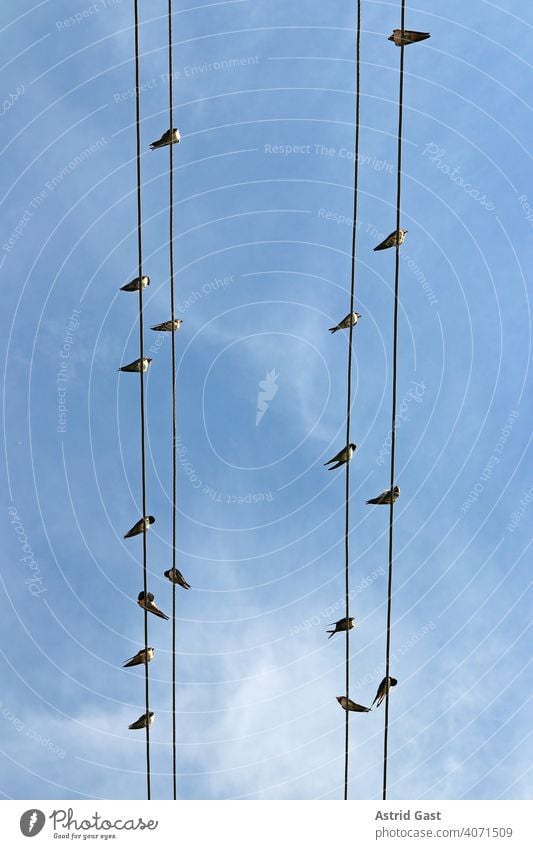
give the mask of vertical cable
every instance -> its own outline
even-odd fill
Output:
[[[171,362],[172,434],[172,569],[176,570],[176,526],[177,522],[176,509],[177,486],[176,439],[176,370],[175,329],[171,331]],[[172,581],[172,748],[173,770],[173,799],[177,800],[177,771],[176,724],[176,584]],[[171,142],[169,146],[169,258],[171,322],[175,320],[174,270],[173,217],[174,195],[173,154],[174,142],[171,134]],[[172,38],[172,0],[168,0],[168,63],[169,85],[169,130],[173,134],[173,61]]]
[[[138,276],[139,280],[139,344],[141,364],[144,357],[144,343],[143,290],[141,281],[143,274],[142,245],[141,165],[140,101],[139,19],[138,8],[138,0],[134,0],[135,63],[136,140],[137,207]],[[148,642],[148,611],[144,609],[145,677],[146,735],[146,765],[147,799],[151,799],[150,750],[149,703]],[[146,504],[146,468],[145,435],[145,399],[144,372],[141,366],[140,375],[140,411],[141,455],[142,516],[146,517],[147,513]],[[148,592],[147,581],[147,529],[145,528],[142,535],[143,539],[143,587],[146,598]]]
[[[355,294],[356,246],[358,200],[359,153],[360,117],[360,51],[361,29],[361,0],[357,0],[356,49],[356,75],[354,165],[354,189],[351,257],[351,278],[350,315],[354,312]],[[345,696],[349,699],[349,670],[350,650],[348,621],[349,613],[349,532],[350,462],[346,462],[345,517],[345,614],[346,618],[345,655]],[[352,370],[353,348],[353,325],[350,321],[349,332],[347,379],[346,446],[347,450],[350,443],[351,409]],[[350,712],[345,710],[345,746],[344,769],[344,800],[348,800],[349,746],[349,718]]]
[[[396,411],[397,399],[398,320],[399,303],[400,246],[398,237],[395,252],[394,320],[393,339],[392,409],[391,438],[390,490],[391,494],[389,517],[389,546],[388,569],[387,612],[386,641],[386,669],[385,674],[387,682],[390,674],[391,623],[392,607],[393,547],[394,509],[393,488],[395,484]],[[400,51],[398,126],[396,228],[398,235],[401,225],[401,180],[402,158],[403,102],[404,54],[403,38]],[[387,691],[385,702],[383,776],[383,800],[387,799],[388,736],[389,720],[389,692]],[[401,32],[405,30],[405,0],[401,2]]]

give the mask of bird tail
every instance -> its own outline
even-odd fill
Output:
[[[330,466],[329,470],[334,470],[344,464],[340,461],[335,464],[336,465]]]
[[[132,667],[139,664],[139,661],[135,658],[133,658],[123,664],[123,668]]]
[[[331,637],[337,632],[334,630],[329,630],[325,633],[327,633],[331,636],[328,637],[328,640],[332,638]]]
[[[329,328],[329,331],[332,333],[334,333],[339,330],[338,326],[334,326],[336,327]]]

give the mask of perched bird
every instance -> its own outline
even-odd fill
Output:
[[[142,533],[148,530],[151,525],[155,522],[155,518],[153,516],[149,516],[141,519],[124,535],[124,538],[129,538]]]
[[[175,129],[165,131],[159,140],[155,141],[150,145],[150,149],[153,150],[161,147],[180,142],[180,134],[178,129],[174,128]]]
[[[138,600],[137,602],[140,607],[148,612],[152,613],[160,618],[167,620],[170,618],[156,606],[154,599],[154,595],[150,592],[145,595],[144,591],[141,591],[138,596]]]
[[[140,278],[141,284],[140,286],[138,277],[133,280],[120,288],[121,291],[132,292],[139,291],[140,288],[145,288],[150,285],[150,278],[145,275]]]
[[[344,464],[352,459],[353,454],[357,447],[354,443],[349,443],[348,449],[344,448],[336,455],[324,464],[326,466],[330,466],[330,469],[328,470],[333,470]],[[336,464],[331,466],[330,465],[332,463]]]
[[[376,696],[372,704],[372,708],[375,703],[378,708],[386,696],[389,692],[391,687],[397,686],[397,679],[389,676],[388,678],[386,677],[382,680],[379,686],[377,691]]]
[[[386,505],[391,503],[391,489],[384,491],[374,498],[367,501],[366,504],[373,504]],[[400,494],[400,486],[394,486],[392,493],[392,501],[396,502]]]
[[[119,368],[118,370],[122,372],[134,372],[138,373],[142,371],[143,373],[147,372],[150,365],[152,361],[152,358],[146,357],[140,360],[140,358],[130,363]]]
[[[184,321],[180,319],[173,320],[175,321],[169,320],[157,325],[151,327],[152,330],[157,331],[164,331],[173,332],[179,330]]]
[[[139,665],[144,665],[145,661],[150,662],[153,658],[155,653],[155,649],[153,647],[149,647],[147,650],[143,648],[137,652],[138,653],[123,664],[123,668],[131,667]]]
[[[425,40],[430,38],[430,33],[398,29],[394,29],[392,35],[387,39],[394,42],[396,46],[407,45]]]
[[[344,696],[337,696],[337,700],[341,706],[345,711],[364,712],[370,712],[372,709],[358,704],[348,698]]]
[[[189,583],[185,580],[183,576],[179,570],[174,568],[175,569],[170,569],[164,572],[164,576],[174,584],[176,584],[187,590],[191,588]]]
[[[345,317],[337,326],[328,329],[331,333],[335,333],[337,331],[342,329],[346,329],[357,324],[358,319],[362,316],[356,312],[352,312]]]
[[[151,726],[154,720],[154,712],[149,710],[148,715],[146,713],[142,715],[134,722],[128,726],[130,730],[136,730],[145,728]]]
[[[331,635],[327,638],[330,639],[334,634],[352,629],[355,625],[355,618],[349,616],[348,619],[344,618],[335,623],[329,623],[335,626],[333,630],[328,630],[325,632]]]
[[[394,231],[377,246],[372,250],[377,251],[395,247],[398,240],[398,235],[397,231]],[[399,232],[400,236],[399,241],[400,246],[404,242],[406,235],[408,231],[400,229]]]

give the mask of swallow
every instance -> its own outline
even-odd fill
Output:
[[[330,466],[330,470],[334,470],[352,459],[353,454],[357,447],[354,443],[349,443],[348,449],[344,448],[336,455],[323,465]],[[333,463],[336,464],[331,466],[329,465]]]
[[[389,676],[388,678],[386,677],[382,680],[379,686],[377,691],[376,696],[372,704],[372,708],[375,703],[378,708],[382,702],[389,692],[391,687],[397,686],[397,679]]]
[[[144,357],[146,358],[140,359],[140,358],[130,363],[119,368],[118,371],[125,372],[134,372],[138,373],[141,372],[146,373],[152,361],[152,358]]]
[[[154,720],[154,712],[149,710],[148,715],[146,713],[140,716],[138,719],[127,727],[131,730],[136,730],[145,728],[151,726]]]
[[[153,516],[149,516],[139,520],[124,536],[124,538],[129,538],[142,533],[148,530],[150,526],[155,522],[155,518]]]
[[[141,286],[139,286],[139,279],[138,277],[133,280],[120,288],[121,291],[132,292],[139,291],[140,288],[145,288],[150,285],[150,278],[145,275],[140,278]]]
[[[164,576],[174,584],[176,584],[187,590],[191,589],[190,585],[184,578],[180,571],[174,568],[175,569],[170,569],[164,572]]]
[[[159,140],[155,141],[150,145],[150,149],[152,150],[176,143],[180,143],[180,134],[178,129],[174,128],[175,129],[165,131]]]
[[[169,320],[157,325],[150,327],[154,331],[163,331],[173,332],[179,330],[184,321],[180,319],[173,320],[175,321]]]
[[[386,505],[391,503],[391,489],[384,491],[374,498],[367,501],[366,504],[375,504]],[[400,494],[400,486],[394,486],[392,493],[392,501],[396,502]]]
[[[154,658],[155,650],[152,646],[147,649],[142,649],[137,652],[137,654],[125,662],[123,664],[123,668],[131,667],[145,664],[145,657],[147,662],[149,662]]]
[[[396,46],[403,46],[422,41],[430,38],[430,32],[422,32],[406,30],[394,29],[392,35],[388,37],[388,40],[393,41]]]
[[[325,632],[331,635],[327,638],[330,639],[336,633],[352,629],[355,625],[355,618],[349,616],[348,619],[344,618],[335,623],[329,623],[335,626],[333,630],[328,630]],[[348,622],[348,628],[346,626]]]
[[[347,315],[339,324],[328,329],[332,333],[342,329],[346,329],[357,324],[358,319],[362,317],[358,312],[353,312]]]
[[[142,590],[138,596],[138,600],[137,602],[140,607],[148,612],[152,613],[160,618],[167,620],[170,618],[156,606],[154,599],[154,596],[151,592],[147,593],[145,598],[145,594]]]
[[[396,246],[398,239],[397,231],[394,231],[377,246],[372,250],[378,251],[394,247]],[[399,241],[400,246],[404,242],[406,235],[408,231],[400,229],[399,232],[400,236]]]
[[[341,706],[345,711],[364,712],[370,712],[371,708],[360,705],[356,703],[350,699],[343,696],[337,696],[337,700]]]

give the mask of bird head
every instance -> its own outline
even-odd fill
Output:
[[[155,517],[154,517],[150,515],[150,516],[147,517],[148,524],[152,524],[156,522]]]
[[[353,452],[354,451],[355,451],[357,447],[356,444],[352,443],[350,443],[349,446]]]

